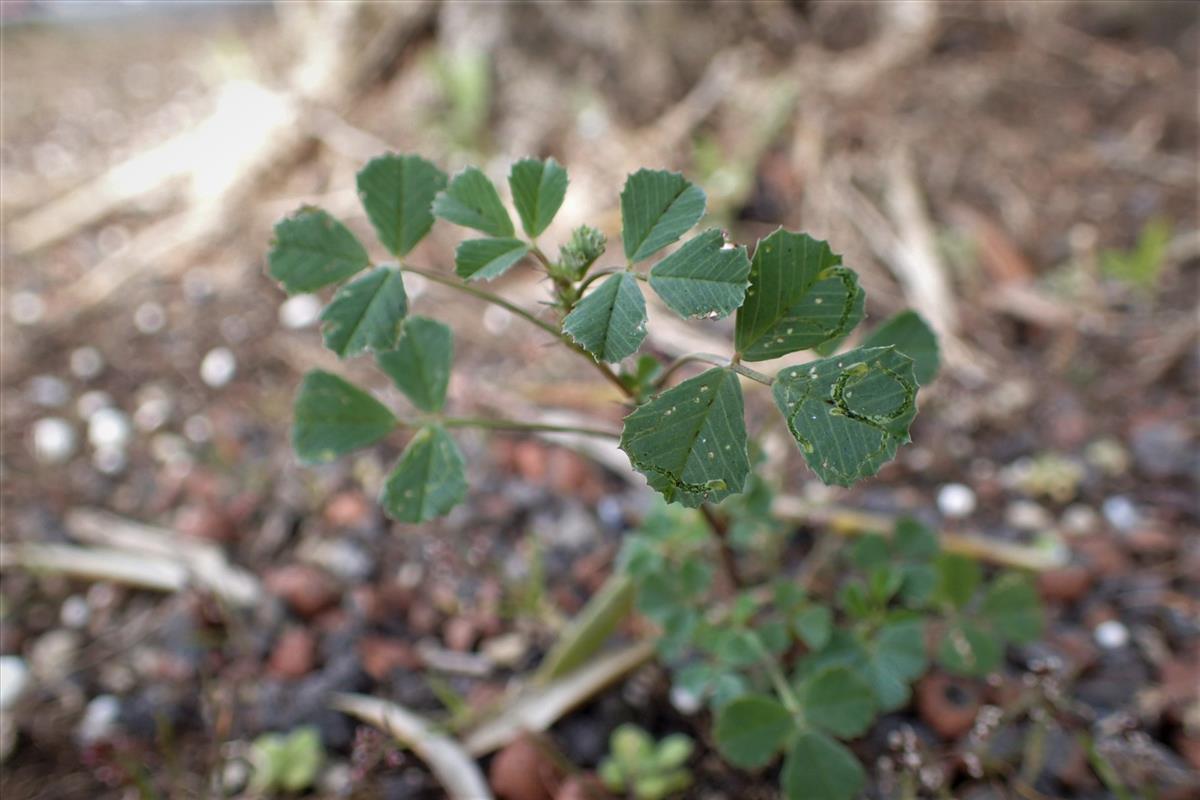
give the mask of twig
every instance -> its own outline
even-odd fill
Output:
[[[736,556],[729,542],[729,534],[727,521],[721,517],[709,503],[702,503],[699,508],[701,515],[713,534],[716,541],[719,556],[727,579],[733,592],[737,592],[744,584],[737,565]]]

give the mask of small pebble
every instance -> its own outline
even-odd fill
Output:
[[[93,744],[111,739],[114,735],[121,708],[119,699],[113,695],[104,694],[96,697],[88,703],[81,720],[76,730],[76,737],[83,746]]]
[[[68,461],[75,453],[77,442],[75,430],[66,420],[56,417],[47,417],[35,422],[32,429],[32,446],[35,458],[43,464],[59,464]]]
[[[1141,520],[1141,516],[1136,507],[1130,499],[1124,496],[1118,495],[1106,498],[1102,505],[1102,513],[1111,526],[1121,531],[1127,531],[1138,525]]]
[[[28,291],[18,291],[11,296],[9,306],[11,317],[16,324],[23,326],[29,326],[36,325],[44,318],[46,310],[45,302],[38,294]]]
[[[76,411],[81,419],[88,420],[100,409],[110,407],[113,403],[112,397],[106,392],[99,390],[89,390],[81,395],[76,402]]]
[[[17,656],[0,656],[0,713],[9,710],[20,700],[30,683],[30,672],[23,659]]]
[[[702,697],[684,687],[675,684],[670,690],[669,697],[671,705],[680,713],[689,716],[698,713],[703,706]]]
[[[974,491],[965,485],[958,483],[944,485],[939,491],[937,498],[937,504],[940,511],[944,516],[952,518],[963,518],[969,516],[976,508],[977,503]]]
[[[1011,502],[1006,509],[1006,521],[1008,525],[1018,530],[1027,531],[1036,531],[1045,530],[1052,527],[1053,523],[1052,517],[1046,509],[1035,502],[1024,500],[1019,500]]]
[[[1094,631],[1094,637],[1096,641],[1102,648],[1111,650],[1122,648],[1128,644],[1130,637],[1129,629],[1122,623],[1116,620],[1107,620],[1097,625]]]
[[[90,608],[86,599],[79,595],[71,595],[64,600],[60,609],[60,620],[64,626],[75,629],[81,629],[86,626],[90,618]]]
[[[183,431],[188,440],[196,444],[201,444],[207,442],[211,439],[213,432],[213,427],[211,421],[205,416],[201,414],[196,414],[187,418],[184,423]]]
[[[129,420],[125,414],[119,410],[109,407],[97,409],[88,419],[88,437],[91,444],[98,449],[120,449],[125,447],[129,440],[131,431]]]
[[[496,636],[483,642],[480,650],[494,663],[502,667],[516,667],[529,651],[529,642],[523,634],[516,632],[512,632]]]
[[[280,305],[278,313],[279,322],[284,327],[290,329],[302,329],[312,326],[319,320],[322,309],[321,301],[317,296],[310,294],[298,294],[288,299]]]
[[[140,401],[134,413],[133,422],[138,429],[147,432],[152,432],[162,427],[169,419],[172,406],[170,399],[164,392],[158,390],[150,393],[146,393]]]
[[[70,356],[70,371],[78,378],[82,380],[90,380],[96,377],[103,371],[105,364],[103,356],[96,348],[89,346],[74,349]]]
[[[1061,525],[1063,532],[1074,535],[1084,535],[1094,532],[1099,522],[1099,515],[1089,506],[1077,502],[1066,508],[1062,514]]]
[[[166,313],[163,307],[155,302],[145,302],[138,306],[134,314],[134,325],[139,332],[146,335],[151,335],[160,332],[166,325]]]
[[[56,376],[50,375],[38,375],[30,379],[26,392],[26,397],[34,404],[49,408],[57,408],[66,405],[70,398],[70,389],[66,382]]]
[[[229,348],[219,347],[211,350],[204,356],[200,368],[200,375],[205,384],[214,388],[220,388],[228,384],[236,373],[237,365],[235,356]]]

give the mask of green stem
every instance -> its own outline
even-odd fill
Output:
[[[655,383],[656,390],[662,388],[673,374],[680,368],[689,363],[702,362],[729,369],[745,377],[768,386],[773,384],[774,378],[745,366],[735,359],[728,359],[714,354],[702,353],[692,353],[679,357],[669,365]]]
[[[582,296],[586,288],[598,279],[624,271],[622,268],[606,268],[592,273],[585,278],[578,286],[578,294]]]
[[[441,424],[447,427],[469,427],[496,430],[561,433],[574,433],[583,435],[610,438],[619,438],[620,434],[614,431],[580,426],[534,423],[503,419],[471,417],[455,417],[441,419]]]
[[[760,661],[765,668],[777,693],[788,711],[798,718],[803,716],[801,703],[786,678],[776,658],[769,652],[756,635],[751,634],[750,638],[758,651]]]

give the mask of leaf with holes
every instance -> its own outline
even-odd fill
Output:
[[[772,760],[795,730],[795,722],[790,712],[772,697],[761,695],[746,695],[730,702],[721,708],[713,731],[717,746],[726,759],[735,765],[743,768],[752,769],[764,766]]]
[[[336,375],[318,370],[310,372],[305,376],[294,404],[293,445],[300,459],[310,463],[327,461],[378,441],[392,431],[397,422],[391,411],[370,395]]]
[[[714,368],[663,392],[625,417],[620,445],[633,464],[666,499],[694,507],[705,501],[715,502],[727,496],[741,492],[749,472],[743,398],[737,375],[728,369]]]
[[[407,310],[407,298],[400,270],[384,265],[341,287],[321,315],[324,343],[343,359],[363,352],[388,350],[396,346]]]
[[[803,686],[801,698],[806,721],[842,738],[853,738],[864,732],[875,717],[875,703],[871,687],[857,674],[849,668],[840,666],[826,669],[809,678]]]
[[[424,522],[447,513],[465,497],[467,486],[465,474],[465,462],[455,442],[440,425],[427,425],[419,430],[409,443],[386,481],[380,502],[388,516],[400,522]]]
[[[855,273],[841,265],[841,256],[833,253],[828,244],[804,234],[798,234],[778,229],[757,244],[751,264],[746,300],[738,311],[735,332],[735,347],[745,361],[761,361],[816,347],[845,336],[861,321],[863,304]]]
[[[622,231],[625,256],[630,263],[641,261],[678,239],[699,221],[705,210],[706,198],[703,191],[688,181],[679,173],[642,169],[629,176],[621,194]]]
[[[634,353],[640,346],[646,335],[646,312],[645,301],[633,273],[621,272],[610,276],[597,288],[585,296],[563,320],[562,330],[599,361],[614,363]]]
[[[911,359],[890,348],[859,348],[837,356],[782,370],[773,385],[775,401],[808,464],[825,483],[849,486],[856,480],[875,474],[884,463],[893,457],[899,445],[909,440],[908,429],[916,413],[916,384]]]
[[[416,155],[387,154],[371,160],[357,175],[357,188],[364,208],[382,243],[395,256],[402,257],[412,250],[430,230],[434,221],[431,205],[435,197],[447,184],[447,176],[432,163]]]
[[[537,237],[546,230],[563,202],[568,183],[567,171],[552,158],[544,161],[533,159],[523,159],[512,166],[508,179],[513,201],[525,231],[531,238]]]
[[[426,412],[437,413],[444,405],[453,357],[453,336],[449,327],[432,319],[414,316],[405,320],[399,340],[393,350],[376,354],[377,364],[414,405]]]
[[[856,757],[844,746],[825,735],[815,731],[803,731],[796,738],[788,752],[785,760],[781,779],[785,795],[788,800],[850,800],[858,795],[865,783],[865,774]]]
[[[274,227],[274,236],[268,258],[270,275],[282,284],[289,294],[313,291],[348,278],[370,265],[368,253],[351,231],[323,210],[306,207],[281,221]]]
[[[435,216],[459,225],[477,230],[494,237],[511,238],[515,229],[494,185],[478,168],[468,167],[454,176],[446,188],[437,195],[432,206],[432,211]]]
[[[896,314],[876,329],[863,343],[862,347],[879,347],[891,345],[898,351],[912,358],[914,362],[914,373],[918,382],[922,385],[930,383],[936,375],[939,367],[939,348],[936,336],[921,316],[914,311],[908,310]]]
[[[457,248],[455,260],[456,272],[459,276],[469,280],[489,280],[499,277],[524,257],[529,251],[528,245],[518,239],[510,238],[486,238],[463,241]]]
[[[744,300],[750,263],[744,246],[726,248],[723,233],[718,229],[710,229],[698,235],[650,269],[649,284],[671,309],[684,318],[718,318],[726,316],[738,308]]]

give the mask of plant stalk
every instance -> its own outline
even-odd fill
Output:
[[[718,367],[731,369],[738,374],[765,385],[769,386],[773,384],[774,378],[745,366],[735,359],[728,359],[714,354],[704,353],[691,353],[679,357],[669,365],[655,383],[655,388],[662,388],[673,374],[680,368],[686,364],[699,362],[711,364]]]
[[[447,427],[468,427],[484,429],[537,432],[560,433],[570,433],[607,438],[619,438],[621,433],[608,430],[587,427],[526,422],[514,420],[476,417],[455,417],[442,419],[441,424]]]

